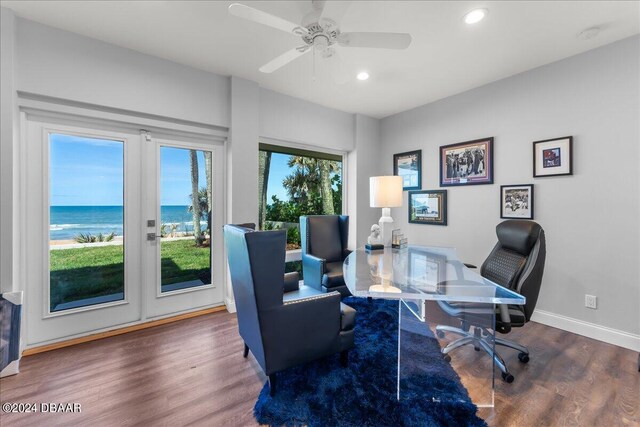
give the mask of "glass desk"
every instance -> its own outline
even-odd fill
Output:
[[[413,246],[402,249],[386,248],[382,251],[367,252],[362,247],[349,254],[344,263],[344,276],[346,284],[354,296],[399,300],[397,399],[401,398],[404,380],[412,375],[438,375],[438,372],[421,367],[420,356],[410,349],[408,343],[412,334],[419,334],[437,339],[444,353],[463,346],[453,353],[439,356],[447,359],[458,373],[472,400],[478,406],[494,406],[494,392],[495,363],[502,363],[488,356],[487,352],[493,352],[495,345],[494,341],[496,304],[524,305],[525,297],[480,276],[478,272],[468,268],[458,259],[455,248]],[[477,339],[455,340],[467,334],[460,333],[460,329],[471,332]],[[424,396],[436,400],[438,396]]]

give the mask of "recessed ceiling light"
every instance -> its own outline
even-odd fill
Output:
[[[464,16],[464,22],[468,24],[474,24],[480,22],[487,15],[488,11],[488,9],[482,8],[478,9],[475,9],[469,12],[465,15]]]
[[[369,78],[369,74],[367,72],[363,71],[357,74],[357,79],[363,81],[368,79]]]

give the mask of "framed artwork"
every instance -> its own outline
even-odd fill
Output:
[[[422,224],[443,225],[447,226],[447,190],[423,190],[419,191],[409,191],[408,216],[409,223]]]
[[[501,194],[500,213],[501,211],[500,217],[507,219],[534,219],[534,188],[533,184],[526,184],[524,185],[502,185],[500,188]]]
[[[572,135],[565,137],[533,142],[533,177],[557,176],[566,175],[572,175]]]
[[[481,184],[493,184],[493,137],[481,139],[448,145],[440,147],[440,186],[476,185]]]
[[[421,150],[416,150],[416,151],[394,154],[394,160],[393,170],[394,175],[402,177],[403,183],[403,190],[415,190],[421,188]]]

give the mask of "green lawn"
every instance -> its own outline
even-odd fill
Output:
[[[54,250],[50,251],[51,264],[50,268],[51,274],[51,311],[57,304],[88,298],[123,292],[124,288],[124,249],[122,245]],[[199,248],[195,246],[193,239],[161,242],[161,257],[162,285],[170,284],[199,279],[206,282],[210,282],[210,252],[208,247]]]

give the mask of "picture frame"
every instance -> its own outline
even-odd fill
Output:
[[[525,219],[534,220],[534,184],[523,184],[521,185],[504,185],[500,186],[500,218],[507,219]]]
[[[421,156],[422,150],[412,151],[394,154],[393,159],[393,174],[396,176],[401,176],[403,179],[403,191],[410,190],[417,190],[421,189],[422,173],[422,169]]]
[[[494,137],[488,137],[480,139],[442,146],[440,148],[440,187],[451,186],[472,185],[493,184],[494,177],[493,166]]]
[[[572,160],[573,154],[573,137],[571,136],[536,141],[533,142],[533,178],[556,176],[573,175],[573,164]]]
[[[416,224],[447,225],[447,190],[419,190],[419,191],[409,191],[408,216],[408,222]]]

